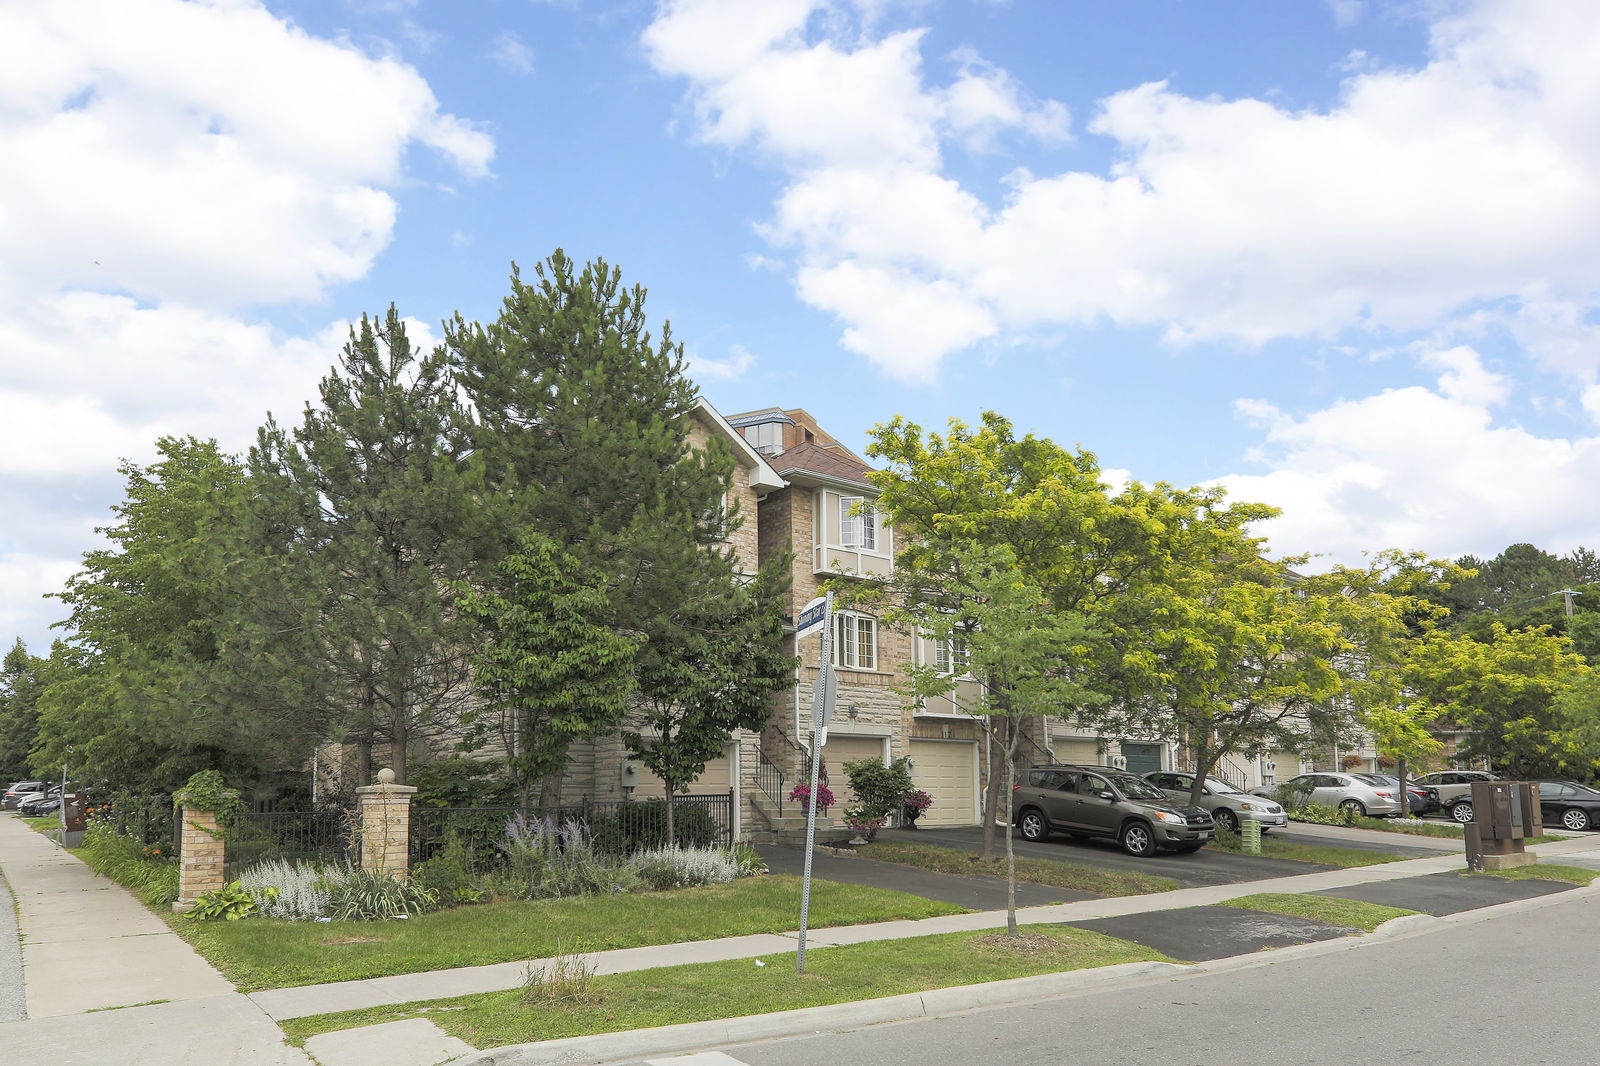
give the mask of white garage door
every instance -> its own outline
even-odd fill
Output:
[[[977,803],[977,744],[969,741],[914,740],[910,740],[910,754],[913,761],[913,779],[917,787],[928,792],[934,803],[919,821],[918,825],[972,825],[980,821]]]
[[[730,760],[726,755],[710,761],[700,776],[680,794],[704,795],[716,794],[725,795],[731,786]],[[664,797],[666,793],[664,781],[641,765],[639,783],[634,795],[636,799],[643,799]]]
[[[865,759],[883,760],[885,747],[884,737],[852,736],[835,734],[831,733],[822,751],[825,766],[829,775],[829,788],[835,797],[835,806],[830,812],[831,816],[842,817],[844,808],[855,804],[855,795],[849,786],[848,778],[844,770],[844,764]]]

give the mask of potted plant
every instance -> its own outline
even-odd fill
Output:
[[[902,798],[901,812],[903,820],[908,828],[916,829],[915,823],[929,808],[934,800],[925,790],[915,789],[906,793]]]

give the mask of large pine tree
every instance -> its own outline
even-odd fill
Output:
[[[560,548],[569,568],[605,598],[589,617],[634,643],[628,708],[637,728],[625,731],[634,749],[676,789],[698,774],[735,727],[761,724],[764,698],[788,681],[791,662],[775,653],[779,605],[768,591],[781,587],[786,560],[774,559],[753,589],[747,591],[725,539],[743,517],[727,505],[735,461],[721,441],[691,446],[697,390],[685,374],[683,351],[664,325],[657,341],[646,328],[643,288],[622,286],[620,271],[600,260],[579,268],[560,251],[536,266],[531,283],[515,271],[499,317],[485,327],[456,318],[446,339],[469,405],[470,471],[479,521],[503,535],[479,540],[489,563],[499,549],[517,551],[509,532],[530,533]],[[479,720],[528,720],[523,707],[549,698],[532,683],[501,687]],[[562,739],[614,731],[625,724],[614,701],[597,698],[587,704],[584,729],[567,717]],[[539,637],[501,626],[495,655],[514,656],[519,638],[536,655]],[[503,586],[502,570],[485,570],[485,584],[501,583],[501,602],[514,603],[518,590]],[[691,674],[703,681],[713,670],[716,683],[686,685]],[[540,737],[539,750],[551,752],[550,737]],[[544,795],[552,799],[560,787],[552,780]]]

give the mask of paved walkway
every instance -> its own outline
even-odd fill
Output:
[[[0,1044],[16,1062],[39,1056],[58,1063],[286,1066],[313,1061],[283,1043],[273,1020],[518,987],[523,981],[526,961],[241,995],[140,903],[13,818],[0,816],[0,865],[18,901],[28,1020],[0,1024]],[[1209,905],[1252,892],[1317,892],[1435,874],[1463,867],[1459,843],[1442,840],[1433,856],[1362,868],[1326,870],[1256,882],[1188,888],[1156,895],[1085,900],[1030,907],[1018,914],[1024,924],[1078,922]],[[467,1050],[422,1021],[317,1037],[307,1045],[323,1066],[430,1066]],[[798,934],[792,932],[594,953],[588,957],[599,974],[792,952]],[[992,928],[1005,924],[1004,911],[985,912],[810,931],[807,946],[819,947]],[[1600,834],[1538,846],[1543,861],[1600,862]],[[1069,981],[1126,979],[1123,968],[1006,984],[1042,995]],[[1000,992],[979,986],[918,997],[918,1004],[976,1002]],[[885,877],[926,878],[923,872],[902,868]],[[1331,839],[1356,831],[1314,826]],[[860,1004],[817,1011],[861,1010]],[[0,943],[0,977],[6,972]]]
[[[26,1019],[0,1023],[0,1042],[10,1062],[144,1066],[273,1066],[312,1063],[307,1055],[286,1045],[276,1025],[140,902],[13,816],[0,816],[0,865],[15,901],[21,944],[22,988],[4,967],[5,948],[0,947],[0,975],[8,980],[3,996],[21,1000]]]

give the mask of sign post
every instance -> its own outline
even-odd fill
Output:
[[[834,699],[835,685],[831,664],[832,625],[832,592],[809,603],[801,614],[796,633],[797,640],[819,629],[822,633],[819,676],[813,699],[809,786],[800,919],[796,965],[796,974],[804,974],[804,969],[811,885],[821,747],[826,743],[826,730]]]

